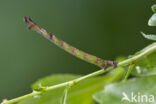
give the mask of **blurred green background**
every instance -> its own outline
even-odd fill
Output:
[[[56,73],[65,73],[86,74],[100,69],[98,67],[82,61],[70,55],[57,47],[39,35],[35,32],[27,30],[25,25],[22,20],[24,16],[29,16],[40,25],[49,31],[53,33],[58,37],[63,40],[80,49],[105,59],[110,59],[114,60],[118,56],[126,56],[132,54],[137,51],[141,49],[147,45],[152,42],[145,39],[141,36],[140,31],[147,33],[153,32],[154,28],[148,27],[147,22],[152,13],[150,8],[152,4],[156,3],[154,0],[0,0],[0,101],[4,98],[8,98],[9,99],[26,94],[31,92],[30,85],[34,82],[40,78]]]

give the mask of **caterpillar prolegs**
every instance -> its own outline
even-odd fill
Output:
[[[117,66],[117,63],[115,61],[105,60],[102,59],[95,56],[82,51],[74,47],[63,41],[59,39],[54,35],[53,34],[48,32],[44,29],[42,28],[34,22],[32,21],[30,17],[24,17],[25,24],[26,23],[28,23],[28,28],[29,30],[33,30],[39,33],[47,39],[58,46],[59,47],[66,51],[67,52],[83,60],[98,66],[101,68],[105,69],[112,66],[115,67]]]

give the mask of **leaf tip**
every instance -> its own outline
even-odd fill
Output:
[[[145,33],[141,31],[140,33],[143,35],[144,38],[146,34]]]
[[[149,39],[148,36],[149,35],[147,35],[143,32],[142,31],[140,32],[144,38]]]
[[[140,33],[142,34],[144,38],[151,40],[156,40],[156,35],[151,34],[149,35],[146,34],[142,32]]]
[[[154,6],[153,4],[151,8],[154,13],[156,13],[156,4],[154,4]]]
[[[154,13],[149,20],[148,23],[149,26],[156,26],[156,13]]]

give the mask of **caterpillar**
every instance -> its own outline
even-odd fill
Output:
[[[32,21],[30,17],[24,17],[24,22],[28,24],[28,28],[29,30],[33,30],[37,32],[47,39],[53,43],[67,52],[77,57],[78,58],[90,63],[95,65],[103,69],[105,69],[109,67],[117,67],[117,62],[108,60],[104,60],[95,56],[82,51],[74,47],[63,41],[59,39],[53,34],[48,32],[44,29],[42,28],[34,22]]]

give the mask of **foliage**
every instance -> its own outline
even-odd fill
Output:
[[[156,79],[156,76],[150,76],[148,77],[138,78],[134,78],[127,81],[116,83],[108,85],[105,89],[95,94],[93,97],[98,103],[103,104],[122,104],[120,103],[126,104],[130,102],[132,102],[132,100],[131,95],[133,91],[134,96],[135,95],[137,95],[137,97],[145,94],[149,96],[147,97],[150,97],[150,95],[156,96],[156,87],[155,83]],[[143,99],[144,101],[138,100],[138,98],[136,98],[134,102],[129,104],[141,104],[147,99]],[[129,100],[130,101],[124,100],[122,102],[122,98],[124,93],[128,96]],[[148,104],[151,102],[149,101],[147,101]]]
[[[81,82],[74,86],[70,89],[69,88],[68,93],[67,104],[92,104],[93,102],[92,95],[101,89],[106,85],[116,81],[121,80],[122,76],[123,76],[125,71],[124,72],[123,68],[117,68],[116,71],[113,72],[108,74],[109,75],[101,76],[97,77],[88,79]],[[60,100],[63,94],[64,90],[65,87],[57,89],[50,91],[48,91],[44,93],[39,97],[41,98],[34,98],[34,97],[26,99],[19,103],[20,104],[59,104],[60,102]],[[33,89],[36,89],[37,85],[41,83],[42,83],[43,86],[51,86],[55,84],[57,84],[80,77],[80,76],[68,74],[64,75],[60,74],[56,75],[53,75],[46,78],[44,78],[40,80],[34,84],[33,85]]]
[[[153,53],[149,55],[144,57],[144,58],[137,62],[136,63],[133,69],[132,74],[132,75],[137,76],[147,76],[156,75],[156,61],[155,57],[156,55],[156,51],[154,52]]]
[[[156,40],[156,35],[150,34],[151,35],[147,35],[142,32],[141,32],[144,37],[151,40]]]

